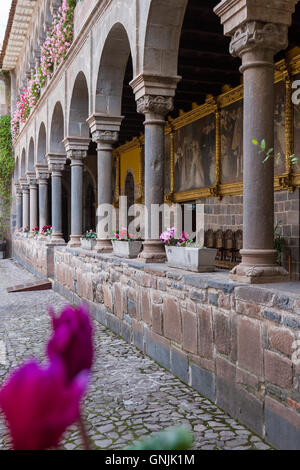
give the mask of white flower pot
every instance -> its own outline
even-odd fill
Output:
[[[187,247],[167,246],[165,247],[168,263],[168,265],[171,267],[183,269],[190,271],[197,272],[211,272],[215,270],[214,266],[214,262],[217,254],[218,249],[203,248],[191,247]]]
[[[86,250],[93,250],[96,245],[97,241],[96,239],[87,239],[81,238],[81,247]]]
[[[114,254],[119,257],[125,258],[128,259],[132,259],[137,258],[139,253],[141,252],[142,246],[142,241],[134,240],[128,241],[124,241],[112,240]]]

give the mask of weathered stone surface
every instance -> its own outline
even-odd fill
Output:
[[[178,305],[176,298],[168,297],[164,299],[163,308],[164,335],[168,338],[180,344],[182,340],[182,332],[181,317]]]
[[[272,445],[278,448],[286,450],[300,450],[300,415],[296,411],[288,409],[280,403],[269,397],[266,397],[266,437]]]
[[[160,335],[164,334],[163,333],[163,322],[162,309],[160,305],[158,305],[152,304],[152,328],[154,332]]]
[[[208,359],[213,359],[213,340],[212,319],[211,308],[204,309],[199,307],[197,310],[198,320],[198,328],[199,326],[198,335],[199,340],[198,343],[198,351],[200,355]]]
[[[198,332],[197,315],[192,313],[188,311],[182,310],[182,315],[183,337],[183,346],[184,350],[192,353],[197,354],[198,350]]]
[[[218,352],[225,355],[229,355],[231,351],[231,334],[230,317],[224,314],[220,311],[214,310],[214,319],[215,341]]]
[[[171,371],[185,383],[189,383],[189,368],[188,357],[185,353],[178,349],[172,346],[171,351]]]
[[[292,386],[292,362],[288,359],[283,357],[276,353],[269,351],[265,351],[264,355],[265,375],[266,380],[284,389],[290,389]]]
[[[143,321],[149,325],[151,324],[151,319],[150,300],[148,291],[143,290],[141,294],[141,314]]]
[[[293,350],[292,346],[295,339],[294,335],[287,329],[272,327],[269,331],[269,340],[270,348],[277,351],[281,352],[287,356],[291,357]]]
[[[262,376],[263,372],[263,364],[262,341],[262,336],[260,324],[251,320],[244,318],[238,318],[238,361],[239,365],[258,375]]]

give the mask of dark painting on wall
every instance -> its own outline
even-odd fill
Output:
[[[275,157],[279,154],[279,152],[281,156],[280,160],[275,159],[275,175],[282,175],[285,171],[285,85],[283,81],[275,84],[275,97],[274,120],[274,151]]]
[[[216,140],[215,117],[214,113],[203,118],[176,131],[174,140],[175,148],[175,192],[181,192],[206,187],[213,185],[215,181]]]
[[[171,143],[171,139],[170,134],[169,134],[165,136],[165,166],[164,170],[165,176],[165,194],[169,194],[170,192],[170,182],[171,178],[170,169],[170,159]]]
[[[243,178],[243,101],[241,100],[221,110],[221,182],[224,183],[241,182]]]

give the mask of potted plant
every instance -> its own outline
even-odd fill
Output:
[[[137,258],[139,253],[141,252],[142,246],[142,241],[133,239],[130,236],[126,228],[122,228],[122,230],[118,231],[114,234],[114,238],[112,240],[113,247],[113,251],[116,256],[128,259],[132,259]]]
[[[218,250],[204,247],[196,244],[190,239],[188,234],[183,231],[179,239],[175,237],[176,228],[172,227],[162,233],[160,239],[165,243],[165,247],[168,263],[169,266],[195,272],[210,272],[214,271],[214,264],[216,255]]]
[[[23,235],[26,239],[27,237],[28,239],[29,235],[30,230],[28,226],[24,227],[23,228]]]
[[[37,227],[39,226],[35,227],[32,231],[34,239],[37,239],[39,234],[39,227]]]
[[[85,235],[81,238],[81,247],[86,250],[93,250],[96,245],[97,241],[97,233],[92,230],[88,231],[87,231]]]
[[[53,229],[52,231],[52,227],[51,225],[47,225],[42,228],[42,234],[50,241],[51,241],[52,235]]]

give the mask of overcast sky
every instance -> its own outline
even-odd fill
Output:
[[[0,50],[1,48],[1,47],[5,32],[8,18],[11,4],[13,0],[0,0]]]

